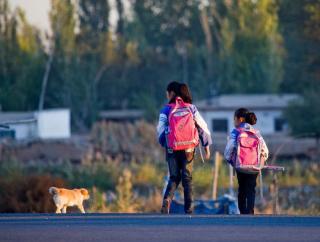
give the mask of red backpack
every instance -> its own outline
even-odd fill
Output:
[[[258,173],[257,167],[259,167],[261,163],[260,156],[261,156],[260,145],[260,140],[255,130],[246,130],[242,128],[238,128],[239,133],[237,143],[237,157],[235,167],[236,169],[244,172],[253,173]]]
[[[168,148],[175,151],[180,150],[184,150],[196,147],[199,143],[199,138],[198,131],[196,127],[194,119],[193,114],[190,108],[191,104],[186,103],[185,104],[181,97],[177,97],[175,104],[169,104],[171,110],[168,117],[168,121],[167,142]]]

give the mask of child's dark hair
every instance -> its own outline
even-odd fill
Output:
[[[234,116],[239,119],[240,118],[244,118],[246,123],[248,123],[252,125],[256,124],[257,120],[257,118],[254,112],[250,112],[248,109],[244,108],[240,108],[236,110]]]
[[[167,86],[167,89],[166,89],[168,93],[173,92],[174,92],[175,96],[168,102],[170,103],[174,103],[176,98],[176,96],[181,96],[179,95],[180,91],[180,83],[175,81],[170,82]]]
[[[166,89],[168,92],[172,92],[173,91],[177,96],[180,90],[180,83],[175,81],[173,81],[171,82],[167,85],[167,89]]]
[[[178,95],[182,98],[185,103],[189,103],[192,104],[192,96],[189,88],[187,84],[183,83],[182,84],[181,82],[179,91]]]

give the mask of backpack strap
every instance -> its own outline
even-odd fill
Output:
[[[172,103],[166,104],[171,107],[181,106],[182,103],[184,106],[185,103],[181,97],[177,96],[174,103]]]
[[[184,102],[182,98],[178,96],[179,97],[176,97],[175,103],[168,104],[169,107],[171,107],[171,109],[168,116],[178,109],[181,105],[182,104],[184,104]]]
[[[202,152],[201,147],[201,145],[198,146],[201,158],[203,165],[205,163]]]
[[[253,129],[253,128],[249,130],[243,127],[239,127],[235,129],[240,133],[241,132],[245,132],[243,131],[248,132],[250,132],[254,134],[259,137],[259,132],[255,129]]]
[[[178,105],[182,103],[183,105],[184,103],[184,102],[182,98],[178,96],[177,96],[175,101],[176,105]]]

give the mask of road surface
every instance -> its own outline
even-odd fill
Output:
[[[289,242],[300,241],[313,242],[315,241],[320,242],[320,217],[273,216],[238,216],[202,215],[163,215],[141,214],[86,214],[82,215],[76,214],[57,215],[51,214],[0,214],[0,241],[35,241],[39,242],[74,241],[80,242],[97,241],[108,241],[123,242],[127,241],[152,242],[165,241],[163,242],[215,241],[250,242],[255,241],[263,242],[274,241]]]

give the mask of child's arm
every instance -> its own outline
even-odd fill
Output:
[[[228,138],[227,144],[224,153],[224,157],[228,163],[234,166],[235,159],[236,155],[236,151],[237,141],[238,132],[235,128],[230,134],[230,136]]]
[[[165,106],[160,112],[159,119],[157,127],[157,130],[158,140],[161,145],[161,146],[166,147],[165,131],[168,124],[168,119],[169,107]]]
[[[201,143],[204,148],[205,152],[205,157],[208,161],[210,158],[210,150],[209,146],[212,145],[212,141],[211,134],[208,128],[207,124],[197,109],[193,104],[192,106],[192,110],[194,117],[195,122],[198,132]]]
[[[193,113],[195,122],[198,130],[199,136],[201,142],[203,147],[206,147],[212,145],[212,141],[211,134],[208,128],[207,124],[195,106],[193,104],[192,108],[193,107],[192,111]]]

